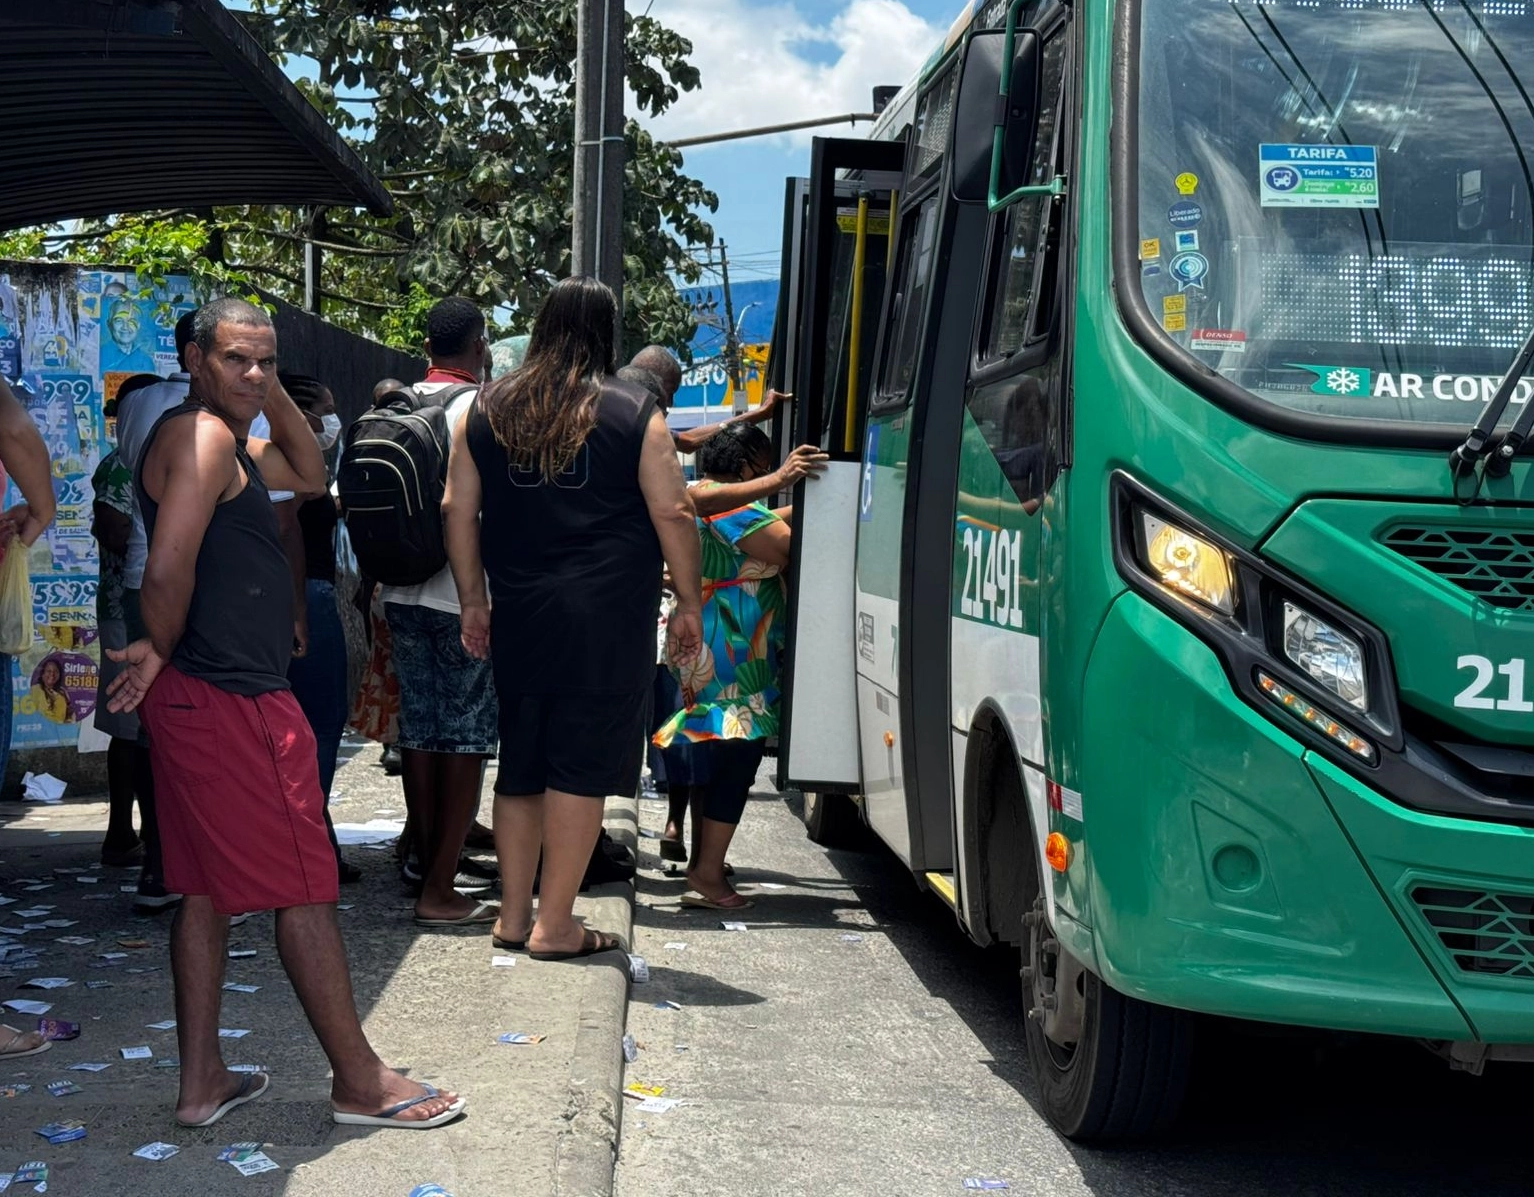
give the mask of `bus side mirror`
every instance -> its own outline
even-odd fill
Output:
[[[951,151],[952,192],[957,201],[985,203],[991,194],[1005,195],[1027,181],[1038,108],[1039,70],[1039,36],[1031,30],[1019,30],[1014,34],[1010,72],[1006,71],[1006,37],[1003,29],[972,33],[965,48],[953,124]],[[1000,164],[995,163],[996,128],[1002,131]],[[1001,94],[1004,75],[1009,75],[1007,96]]]

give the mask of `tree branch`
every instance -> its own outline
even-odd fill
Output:
[[[398,310],[405,305],[381,303],[343,294],[329,289],[321,288],[321,295],[348,304],[377,311],[389,312]],[[296,286],[303,287],[306,281],[301,278],[268,266],[253,263],[234,265],[231,269],[278,278]]]
[[[367,257],[383,257],[396,258],[401,256],[399,251],[351,246],[340,243],[317,240],[300,235],[287,233],[279,230],[241,224],[237,225],[232,224],[226,227],[226,231],[266,237],[298,244],[312,244],[329,251]]]

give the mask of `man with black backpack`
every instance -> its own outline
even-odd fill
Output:
[[[494,922],[498,907],[462,896],[457,864],[479,805],[484,760],[497,750],[498,706],[489,662],[472,659],[461,647],[458,595],[447,561],[442,531],[441,504],[452,432],[466,415],[483,379],[488,348],[483,315],[471,301],[454,297],[439,301],[427,315],[429,370],[423,382],[383,398],[353,424],[338,467],[338,487],[351,541],[362,573],[379,580],[400,689],[399,739],[405,797],[420,863],[421,887],[414,910],[418,925],[450,927]]]

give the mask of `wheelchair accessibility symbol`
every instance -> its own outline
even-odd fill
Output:
[[[859,522],[867,522],[871,520],[873,511],[875,466],[877,458],[880,426],[876,424],[870,426],[867,433],[862,471],[859,505]]]

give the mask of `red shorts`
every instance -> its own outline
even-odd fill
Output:
[[[253,697],[234,695],[167,665],[150,690],[140,710],[149,738],[166,889],[176,893],[207,896],[223,915],[338,901],[337,865],[324,820],[325,795],[320,791],[315,736],[291,691],[277,691]]]

